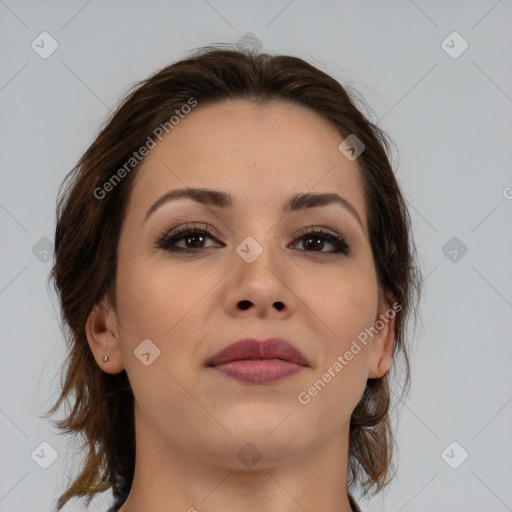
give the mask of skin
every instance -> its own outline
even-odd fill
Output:
[[[368,235],[366,206],[357,161],[349,161],[337,148],[344,138],[313,110],[275,102],[261,107],[244,100],[230,101],[195,108],[150,152],[136,176],[119,240],[116,311],[106,299],[90,313],[86,329],[89,344],[99,366],[109,374],[126,370],[135,396],[136,466],[132,491],[121,512],[214,511],[351,511],[347,496],[347,471],[350,416],[361,397],[368,378],[382,377],[388,370],[392,355],[394,322],[390,320],[307,406],[298,402],[298,393],[308,390],[366,328],[370,328],[391,305],[379,302],[379,289]],[[208,357],[238,339],[275,336],[288,340],[304,353],[311,365],[292,377],[272,384],[258,385],[235,381],[204,365]],[[160,232],[192,222],[207,224],[217,239],[205,238],[202,253],[177,255],[156,246]],[[165,192],[186,186],[228,191],[237,204],[229,211],[183,199],[160,206],[143,224],[146,211]],[[342,207],[334,204],[282,215],[280,206],[293,192],[337,192],[355,207],[364,225]],[[352,246],[350,254],[326,255],[335,248],[326,239],[320,251],[309,248],[301,235],[303,228],[323,226],[339,234]],[[234,250],[249,235],[263,247],[263,254],[249,264]],[[133,353],[143,339],[150,339],[160,350],[160,356],[146,367]],[[250,468],[241,463],[236,453],[250,441],[264,456]],[[242,308],[239,301],[248,301],[250,307]],[[272,305],[280,300],[282,309]],[[179,247],[188,247],[182,238]]]

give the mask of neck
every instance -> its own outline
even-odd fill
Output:
[[[274,460],[270,456],[274,451],[269,445],[263,449],[265,456],[250,468],[240,469],[240,464],[219,463],[217,459],[197,453],[192,454],[176,445],[169,445],[169,439],[164,443],[155,432],[148,436],[147,425],[140,429],[142,421],[140,417],[136,443],[137,450],[135,472],[130,494],[119,512],[167,512],[172,509],[190,512],[229,512],[233,511],[258,512],[269,510],[276,512],[300,512],[318,510],[325,512],[352,512],[347,492],[348,428],[322,445]]]

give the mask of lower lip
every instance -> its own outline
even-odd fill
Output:
[[[292,362],[279,359],[250,359],[248,360],[239,360],[212,367],[216,370],[231,378],[241,381],[254,384],[267,384],[279,381],[298,373],[306,367]]]

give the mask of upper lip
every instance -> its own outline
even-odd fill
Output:
[[[293,362],[303,366],[309,366],[307,359],[301,351],[288,342],[282,339],[273,337],[265,339],[257,338],[247,338],[239,340],[227,346],[210,357],[205,364],[208,366],[215,366],[220,365],[238,360],[257,359],[280,359]]]

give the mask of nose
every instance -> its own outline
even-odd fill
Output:
[[[235,251],[233,255],[233,271],[229,275],[224,297],[224,305],[231,315],[247,317],[253,315],[262,318],[266,317],[285,318],[292,314],[295,308],[296,297],[290,286],[291,275],[290,271],[273,251],[266,248],[253,260],[245,259]]]

